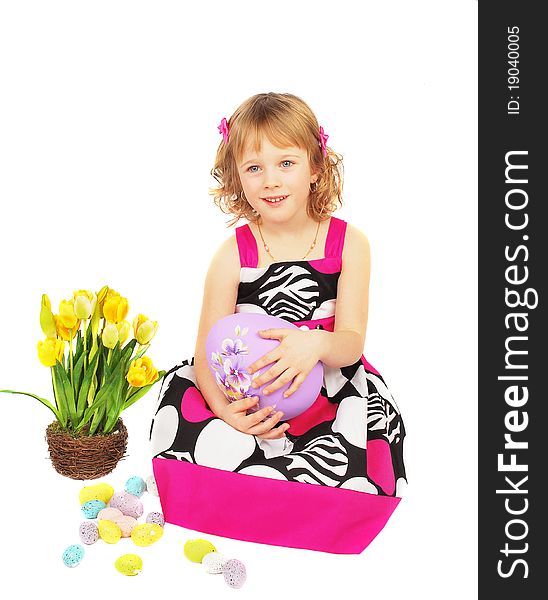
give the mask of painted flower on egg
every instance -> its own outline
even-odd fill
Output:
[[[230,402],[251,396],[248,392],[251,384],[251,378],[246,371],[239,363],[239,356],[249,354],[249,349],[241,338],[248,334],[248,327],[241,328],[238,324],[234,330],[236,335],[235,339],[227,338],[222,341],[220,351],[211,353],[211,365],[214,370],[217,383]]]
[[[238,338],[234,340],[227,338],[221,344],[221,353],[223,356],[227,356],[243,354],[248,354],[248,347],[244,345],[242,340]]]

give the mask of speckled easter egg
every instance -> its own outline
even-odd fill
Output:
[[[147,514],[146,521],[148,523],[154,523],[162,527],[164,527],[165,523],[165,519],[162,513],[154,511]]]
[[[115,519],[114,521],[120,528],[122,533],[122,537],[126,538],[130,537],[133,529],[138,523],[136,519],[129,516],[123,515]]]
[[[99,536],[98,528],[94,521],[89,520],[81,523],[79,529],[79,535],[82,542],[87,545],[90,545],[94,543],[98,540]]]
[[[157,486],[155,479],[153,475],[149,475],[151,476],[147,477],[146,482],[147,491],[151,494],[155,496],[159,496]]]
[[[84,549],[80,544],[75,544],[66,548],[62,556],[63,563],[68,567],[75,567],[79,565],[83,558],[84,554]]]
[[[140,477],[136,476],[131,476],[126,482],[125,487],[125,491],[137,497],[141,497],[146,489],[146,484],[144,480]]]
[[[129,576],[134,576],[138,574],[142,569],[142,559],[138,555],[132,554],[126,554],[119,557],[115,562],[115,567],[118,571],[124,575]]]
[[[223,571],[225,581],[231,588],[241,588],[245,582],[247,577],[245,566],[242,562],[236,559],[230,559],[224,564]]]
[[[122,536],[121,528],[115,522],[107,520],[100,520],[99,522],[98,529],[100,537],[106,542],[110,544],[114,544],[118,542]]]
[[[100,500],[95,499],[87,501],[81,507],[82,512],[87,519],[95,519],[100,511],[106,507],[106,504]]]
[[[83,487],[79,495],[80,505],[90,500],[102,500],[107,506],[114,493],[114,488],[108,484],[104,483],[99,483],[97,484]]]
[[[135,525],[131,533],[131,538],[136,545],[141,547],[150,546],[161,538],[163,534],[163,529],[159,525],[150,523]]]
[[[223,572],[224,563],[226,562],[226,558],[218,552],[209,552],[203,557],[202,561],[202,565],[204,565],[206,572],[212,574],[219,574]]]
[[[118,508],[123,514],[138,519],[143,514],[144,510],[142,502],[134,495],[124,491],[125,492],[116,492],[113,496],[110,502],[110,506],[114,508]]]
[[[118,508],[107,507],[98,512],[97,519],[101,520],[105,520],[116,521],[117,518],[124,516],[122,512]]]
[[[206,540],[200,539],[194,540],[188,540],[185,544],[184,549],[184,553],[187,558],[193,562],[201,563],[205,555],[211,552],[216,552],[216,549],[212,543]]]

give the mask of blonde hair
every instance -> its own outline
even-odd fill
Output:
[[[210,188],[209,194],[213,196],[215,203],[224,213],[234,215],[228,226],[235,224],[241,218],[256,222],[258,217],[244,196],[236,164],[243,154],[248,143],[251,142],[255,151],[259,151],[262,133],[266,136],[272,144],[281,147],[296,146],[307,151],[311,171],[318,174],[315,189],[310,191],[307,212],[316,221],[326,220],[342,203],[343,170],[342,157],[326,146],[327,155],[325,157],[320,146],[319,125],[313,112],[303,100],[293,94],[268,92],[257,94],[242,103],[228,120],[228,142],[222,140],[219,145],[214,165],[211,174],[218,183],[220,187]]]

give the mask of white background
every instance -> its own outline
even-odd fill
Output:
[[[205,272],[214,250],[231,232],[207,193],[215,152],[220,140],[216,125],[250,95],[265,91],[292,92],[307,101],[330,137],[328,143],[345,157],[344,207],[336,214],[361,228],[369,237],[372,253],[370,309],[365,355],[385,378],[402,411],[406,426],[407,494],[382,533],[360,556],[340,556],[265,546],[209,536],[167,525],[162,541],[141,551],[127,539],[112,547],[101,541],[87,549],[81,566],[67,570],[60,557],[64,548],[78,540],[80,482],[58,476],[48,460],[44,432],[53,415],[37,401],[25,396],[0,395],[2,482],[2,582],[5,590],[14,583],[20,597],[53,589],[57,598],[93,598],[124,593],[131,597],[201,594],[240,594],[242,598],[329,597],[460,599],[476,596],[476,405],[477,3],[472,1],[329,2],[316,0],[291,3],[233,0],[218,2],[20,2],[0,4],[0,168],[2,292],[1,303],[0,386],[52,398],[50,372],[37,360],[36,343],[42,336],[38,320],[41,294],[47,292],[55,309],[78,288],[97,290],[106,283],[130,299],[130,319],[142,312],[161,324],[149,354],[159,368],[167,369],[193,354]],[[129,476],[151,474],[148,441],[150,420],[159,390],[159,385],[123,415],[129,431],[128,457],[105,480],[120,490]],[[248,568],[248,583],[237,593],[182,556],[184,541],[196,537],[211,539],[223,554],[241,559]],[[111,565],[118,555],[136,551],[145,559],[144,570],[137,578],[122,578]],[[159,499],[145,496],[145,510],[159,509]],[[238,518],[245,518],[245,506],[226,506]]]

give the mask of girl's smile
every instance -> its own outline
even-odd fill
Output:
[[[283,202],[288,196],[289,195],[284,195],[286,196],[279,196],[262,198],[262,200],[271,206],[280,206]]]

